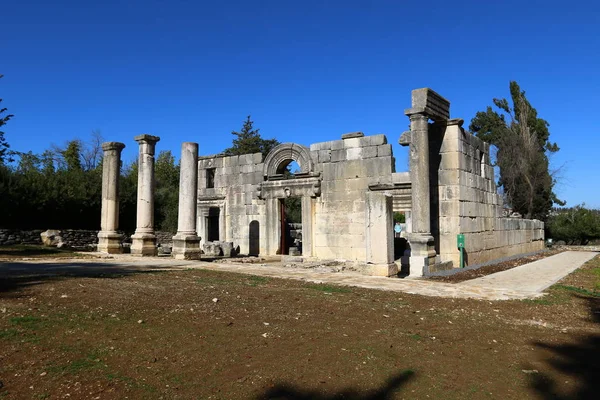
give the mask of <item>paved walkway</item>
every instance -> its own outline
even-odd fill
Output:
[[[312,269],[284,267],[268,264],[215,263],[196,261],[181,261],[168,258],[142,258],[125,255],[102,259],[36,260],[0,263],[0,275],[12,274],[61,273],[124,273],[147,270],[168,269],[201,269],[231,272],[320,283],[326,283],[439,297],[460,298],[471,298],[485,300],[502,300],[531,298],[541,296],[544,289],[556,282],[598,254],[594,252],[569,251],[505,271],[457,284],[453,284],[423,280],[399,279],[369,276],[353,272],[320,272]]]
[[[511,269],[457,284],[463,286],[467,286],[473,288],[477,287],[494,288],[498,289],[507,288],[515,289],[525,293],[537,294],[541,292],[581,266],[599,254],[595,252],[575,251],[567,251],[517,267]]]

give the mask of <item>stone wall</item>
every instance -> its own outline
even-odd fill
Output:
[[[35,245],[41,245],[42,242],[40,234],[45,230],[14,230],[0,229],[0,245],[30,244]],[[60,235],[65,246],[77,248],[82,248],[92,244],[97,244],[98,240],[97,236],[98,232],[94,230],[76,230],[66,229],[64,230],[60,230]]]
[[[290,143],[281,145],[264,161],[260,153],[238,156],[227,156],[218,155],[199,158],[198,197],[198,231],[203,241],[208,240],[218,219],[219,241],[233,241],[235,246],[239,246],[241,254],[257,253],[271,255],[279,252],[280,222],[280,199],[288,197],[302,197],[303,255],[326,259],[342,259],[366,262],[367,246],[365,236],[368,223],[366,215],[366,197],[370,185],[391,184],[394,165],[391,146],[384,135],[365,136],[361,133],[345,134],[341,140],[316,143],[308,148]],[[290,176],[283,174],[286,164],[295,159],[302,169],[296,175]]]
[[[455,267],[459,267],[459,251],[457,247],[457,234],[462,233],[465,237],[465,261],[469,264],[478,264],[498,258],[512,255],[540,250],[544,248],[544,225],[542,221],[502,217],[503,213],[502,200],[497,191],[494,174],[489,155],[490,145],[461,128],[462,120],[449,120],[445,129],[439,152],[438,187],[439,226],[438,251],[442,262],[452,261]],[[438,128],[432,126],[433,136]]]
[[[41,245],[42,243],[40,234],[44,231],[40,230],[20,230],[4,229],[0,229],[0,245],[30,244],[33,245]]]
[[[0,229],[0,245],[30,244],[31,245],[43,245],[40,234],[46,230],[24,230]],[[60,231],[60,235],[65,246],[75,248],[84,248],[98,243],[98,231],[94,230],[82,230],[64,229]],[[171,244],[173,233],[156,231],[157,240],[157,244]],[[123,241],[130,241],[130,234],[119,232],[124,234]]]
[[[262,154],[257,153],[238,156],[225,156],[221,155],[204,157],[199,157],[198,168],[198,217],[197,229],[202,243],[206,242],[209,236],[208,227],[211,209],[218,209],[219,229],[219,241],[233,241],[235,246],[240,246],[240,253],[245,254],[250,253],[250,225],[254,223],[261,227],[265,226],[265,201],[257,198],[256,191],[257,185],[263,181],[263,169]],[[212,182],[214,187],[210,188],[209,174],[215,178]],[[260,253],[265,251],[264,245]]]
[[[366,196],[370,185],[390,184],[394,167],[391,147],[384,134],[370,136],[354,137],[347,135],[341,140],[318,143],[310,145],[311,156],[315,164],[315,172],[320,172],[322,177],[321,194],[315,201],[314,236],[314,255],[319,258],[328,259],[344,259],[365,262],[367,255],[366,231],[368,223],[367,216]]]

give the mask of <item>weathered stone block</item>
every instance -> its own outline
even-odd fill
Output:
[[[377,157],[384,157],[391,156],[392,154],[392,148],[391,144],[385,144],[377,146]]]
[[[378,153],[378,149],[377,146],[370,146],[366,147],[363,147],[362,150],[362,158],[364,159],[373,158],[377,157]]]
[[[360,138],[364,137],[364,133],[362,132],[349,132],[351,133],[346,133],[341,136],[342,139],[345,140],[353,138]]]
[[[343,140],[344,149],[345,148],[352,148],[361,147],[361,138],[355,137],[356,138],[352,138]]]
[[[363,152],[364,148],[348,148],[346,151],[346,160],[361,160],[363,157]]]
[[[321,163],[326,163],[331,162],[331,150],[319,150],[317,154],[318,154],[318,162]]]
[[[378,146],[388,144],[386,136],[383,134],[375,134],[377,135],[372,135],[364,137],[361,142],[362,147],[371,146]]]
[[[344,161],[346,158],[346,150],[332,150],[331,153],[331,161],[332,163]]]
[[[57,230],[50,230],[50,229],[45,231],[40,234],[43,246],[56,247],[61,243],[62,243],[62,239],[60,235],[61,231]]]

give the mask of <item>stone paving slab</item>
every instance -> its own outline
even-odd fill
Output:
[[[318,272],[311,269],[283,267],[265,264],[217,263],[175,260],[170,258],[145,258],[123,255],[105,259],[37,260],[0,263],[0,274],[14,273],[18,274],[41,273],[75,272],[79,269],[99,271],[107,273],[129,271],[188,269],[201,269],[239,273],[278,278],[299,280],[308,282],[332,284],[415,294],[429,296],[455,298],[469,298],[483,300],[502,300],[534,298],[543,295],[542,291],[598,254],[593,252],[565,252],[512,269],[469,281],[457,284],[411,279],[398,279],[364,275],[354,272]]]

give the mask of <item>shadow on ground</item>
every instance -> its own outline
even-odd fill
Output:
[[[394,395],[398,393],[404,384],[413,379],[415,374],[412,370],[406,370],[390,377],[381,388],[365,391],[360,391],[353,388],[348,388],[338,392],[330,394],[323,394],[317,391],[306,390],[292,385],[285,384],[279,384],[268,390],[263,394],[258,396],[256,400],[262,399],[279,400],[336,400],[340,399],[355,400],[385,400],[392,399]]]
[[[100,263],[96,262],[92,263],[80,262],[70,260],[67,262],[42,262],[38,263],[22,262],[0,262],[0,297],[18,297],[20,292],[28,287],[52,281],[57,281],[72,278],[83,278],[81,277],[112,279],[119,278],[135,274],[152,273],[165,272],[164,266],[130,265],[121,265],[114,263]]]
[[[567,344],[561,344],[557,345],[539,342],[535,342],[534,345],[548,351],[553,355],[546,360],[549,371],[559,374],[562,380],[576,382],[577,386],[568,393],[560,390],[561,383],[557,378],[553,378],[547,373],[542,372],[532,375],[531,385],[540,398],[546,400],[575,400],[596,399],[600,398],[600,334],[590,334],[578,338],[576,342]],[[596,324],[600,325],[600,297],[578,295],[578,297],[588,302],[593,320]]]

